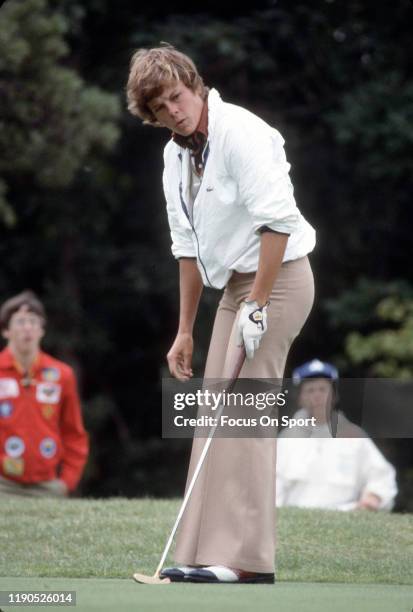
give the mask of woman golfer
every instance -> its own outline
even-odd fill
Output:
[[[180,312],[178,333],[167,357],[171,374],[182,381],[192,377],[193,327],[203,286],[225,289],[216,314],[205,371],[205,379],[228,378],[240,344],[244,344],[247,356],[240,377],[282,379],[290,346],[308,317],[314,299],[314,282],[307,255],[315,246],[315,233],[296,206],[281,134],[250,111],[223,101],[216,90],[206,88],[191,59],[169,45],[147,50],[138,50],[132,57],[127,89],[129,111],[149,124],[169,128],[172,137],[165,148],[163,182],[172,241],[172,253],[179,262],[180,282]],[[163,570],[161,576],[188,582],[274,583],[275,521],[275,438],[215,438],[212,442],[181,523],[175,553],[176,567]],[[193,443],[188,482],[192,475],[205,441],[197,437]]]

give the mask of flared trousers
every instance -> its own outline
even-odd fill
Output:
[[[248,571],[274,573],[275,543],[275,495],[276,439],[247,437],[233,438],[218,437],[213,439],[179,527],[174,560],[181,565],[222,565]],[[267,314],[268,328],[253,359],[245,361],[239,378],[282,379],[289,350],[304,324],[311,310],[314,298],[314,282],[308,256],[283,263],[271,293]],[[255,278],[255,273],[244,274],[235,272],[228,283],[218,306],[205,369],[205,379],[229,378],[237,354],[236,333],[237,316],[241,302],[247,298]],[[205,438],[194,438],[187,480],[187,488],[205,443]]]

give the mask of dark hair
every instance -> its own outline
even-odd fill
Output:
[[[28,310],[42,318],[44,323],[46,322],[46,315],[44,307],[42,303],[32,290],[25,290],[19,294],[10,298],[3,303],[0,309],[0,329],[4,330],[8,328],[12,316],[16,312],[23,306],[27,306]]]

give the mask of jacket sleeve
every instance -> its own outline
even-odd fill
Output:
[[[172,242],[171,248],[173,256],[177,259],[184,257],[196,258],[196,253],[192,238],[192,232],[190,228],[185,228],[179,221],[178,215],[172,198],[170,193],[165,168],[163,175],[163,186],[167,207],[168,220]]]
[[[283,145],[284,141],[281,135],[276,131],[257,118],[228,126],[225,136],[225,156],[227,169],[237,182],[241,201],[248,209],[253,221],[253,228],[257,234],[263,225],[275,231],[290,234],[296,229],[300,218],[300,214],[296,205],[293,193],[293,188],[289,174],[290,165],[286,159]]]
[[[362,458],[363,472],[363,489],[362,493],[373,493],[381,499],[380,510],[391,510],[394,505],[394,501],[398,491],[396,481],[396,473],[394,468],[385,458],[380,451],[371,440],[367,438],[363,442],[363,454]]]
[[[67,485],[70,491],[75,489],[82,475],[84,467],[88,457],[89,445],[88,435],[84,428],[81,409],[75,376],[71,367],[68,371],[63,400],[60,425],[63,449],[60,473],[60,477]]]

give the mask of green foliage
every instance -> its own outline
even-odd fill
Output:
[[[368,366],[368,371],[373,375],[392,378],[409,379],[413,378],[413,298],[403,298],[391,296],[383,299],[377,305],[375,311],[384,328],[365,336],[357,332],[350,333],[346,340],[346,351],[352,363],[357,364],[364,364]]]
[[[338,298],[330,298],[325,301],[324,308],[328,315],[330,325],[334,328],[341,328],[347,331],[357,328],[363,328],[366,330],[370,330],[378,324],[382,326],[382,321],[378,318],[376,310],[377,304],[386,298],[400,298],[404,300],[408,300],[413,297],[413,288],[407,281],[401,280],[396,280],[389,282],[378,281],[370,279],[361,276],[356,282],[353,287],[342,292]],[[389,309],[385,311],[390,316]]]
[[[343,349],[345,354],[337,356],[336,360],[342,369],[351,371],[358,367],[365,375],[404,378],[412,378],[413,374],[413,286],[406,281],[395,281],[388,283],[379,282],[361,278],[353,288],[342,293],[338,298],[327,300],[325,306],[329,319],[329,325],[336,330],[340,330],[345,337]]]
[[[69,24],[61,15],[51,12],[46,0],[9,0],[1,10],[0,31],[0,87],[2,94],[0,105],[0,172],[4,184],[27,175],[40,187],[51,188],[67,187],[92,151],[106,152],[111,150],[119,137],[119,131],[116,124],[120,110],[119,98],[96,87],[89,87],[74,69],[63,65],[63,60],[68,57],[69,49],[64,39]],[[3,188],[0,212],[4,222],[10,225],[13,221],[10,202],[7,209]]]

